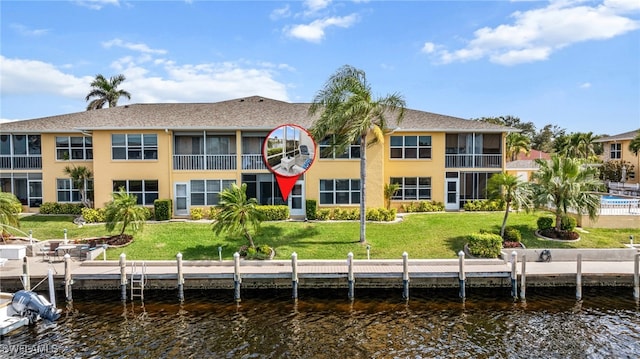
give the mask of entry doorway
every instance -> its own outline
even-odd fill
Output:
[[[288,198],[288,204],[290,212],[290,216],[293,217],[303,218],[306,217],[305,198],[304,183],[303,179],[296,182],[291,191]]]
[[[445,183],[445,210],[455,211],[460,209],[459,198],[459,178],[446,178]]]
[[[189,197],[189,183],[185,182],[175,182],[174,200],[175,206],[174,211],[175,216],[187,216],[190,214]]]

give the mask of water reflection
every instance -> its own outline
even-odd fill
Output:
[[[56,323],[36,326],[0,340],[2,347],[47,345],[56,350],[45,353],[0,353],[0,357],[153,358],[432,358],[448,357],[471,358],[581,358],[638,357],[640,351],[640,325],[639,306],[624,287],[618,291],[590,289],[578,303],[571,290],[528,290],[526,302],[514,302],[507,291],[473,289],[464,301],[459,300],[455,291],[412,290],[412,298],[407,302],[396,292],[358,290],[356,301],[349,301],[343,291],[300,292],[300,300],[291,300],[289,291],[245,292],[241,303],[235,303],[231,291],[186,292],[182,304],[171,292],[145,293],[146,301],[121,303],[116,292],[74,293],[74,302],[66,306],[64,316]]]

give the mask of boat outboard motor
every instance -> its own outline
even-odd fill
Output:
[[[36,293],[31,291],[20,290],[14,294],[12,301],[12,308],[19,313],[28,317],[31,325],[37,320],[38,315],[45,320],[54,321],[58,319],[60,315],[54,306]]]

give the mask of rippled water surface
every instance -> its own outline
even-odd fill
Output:
[[[467,301],[458,300],[456,291],[412,290],[408,303],[401,299],[399,291],[357,291],[353,303],[346,298],[346,290],[300,292],[300,300],[292,301],[289,290],[243,292],[243,301],[237,305],[233,300],[233,292],[224,291],[186,292],[184,304],[178,303],[175,292],[148,293],[143,306],[139,300],[123,304],[115,292],[74,293],[74,301],[66,307],[61,319],[55,323],[31,327],[0,340],[0,357],[69,358],[432,358],[640,358],[640,310],[629,288],[616,289],[586,289],[583,302],[575,302],[572,290],[528,290],[526,302],[514,302],[508,295],[508,289],[467,290]]]

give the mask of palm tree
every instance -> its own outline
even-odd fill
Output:
[[[387,131],[388,116],[393,116],[396,124],[400,124],[403,118],[406,104],[402,96],[396,93],[380,98],[373,99],[372,89],[366,79],[365,71],[346,65],[340,68],[330,77],[321,90],[317,92],[308,112],[312,116],[321,111],[319,118],[311,126],[311,134],[319,140],[331,137],[330,150],[340,153],[344,152],[351,144],[359,141],[361,147],[360,154],[360,243],[366,242],[365,230],[366,212],[365,194],[366,190],[366,147],[374,143],[384,141],[384,136]],[[370,132],[374,137],[368,142],[367,137]]]
[[[530,138],[522,134],[523,133],[514,132],[507,135],[506,140],[506,146],[507,156],[511,161],[515,161],[520,153],[522,152],[529,155],[531,148],[531,142]]]
[[[585,160],[590,160],[588,159],[596,156],[596,149],[595,147],[596,145],[594,141],[599,137],[590,132],[586,133],[581,133],[578,135],[579,139],[578,140],[578,145],[579,153],[583,156]]]
[[[390,184],[385,184],[384,187],[384,196],[386,205],[386,209],[389,210],[391,206],[391,200],[397,191],[401,188],[400,184],[396,183],[392,183]]]
[[[72,180],[75,186],[79,190],[82,204],[88,208],[92,207],[90,198],[88,198],[86,185],[88,180],[92,178],[93,174],[87,167],[81,166],[77,167],[75,165],[71,166],[65,166],[63,170]]]
[[[126,97],[127,99],[131,99],[131,94],[124,90],[118,89],[116,88],[126,80],[125,76],[121,74],[111,77],[108,81],[103,75],[98,74],[90,84],[91,90],[84,100],[88,101],[95,96],[95,98],[88,105],[86,110],[94,110],[103,108],[106,103],[110,107],[115,107],[120,97]]]
[[[137,206],[137,196],[127,193],[124,188],[120,188],[119,191],[112,194],[112,201],[107,204],[105,208],[105,224],[107,232],[112,232],[120,223],[121,227],[120,236],[124,234],[125,230],[130,226],[133,233],[134,233],[141,229],[147,218],[146,217],[147,211],[141,206]]]
[[[491,176],[487,184],[487,190],[490,198],[499,198],[504,200],[506,208],[500,232],[500,236],[503,238],[509,213],[512,206],[517,209],[523,208],[527,211],[532,205],[531,197],[532,193],[529,183],[522,181],[516,176],[503,172]]]
[[[232,234],[242,234],[249,242],[250,247],[255,247],[252,236],[252,232],[258,232],[260,224],[264,219],[264,215],[257,207],[259,202],[254,198],[247,198],[246,189],[248,184],[244,183],[239,187],[235,182],[229,187],[224,189],[220,194],[220,198],[218,206],[219,210],[214,223],[212,229],[216,235],[225,232]]]
[[[534,202],[537,207],[551,207],[556,217],[556,230],[560,231],[562,218],[566,213],[571,208],[581,214],[588,214],[591,220],[596,220],[600,203],[600,196],[592,191],[598,190],[602,185],[597,176],[597,171],[595,167],[582,165],[579,159],[554,155],[549,161],[541,160],[536,160],[540,167],[538,171],[533,174],[534,184]]]
[[[640,130],[639,132],[633,140],[632,139],[629,145],[629,150],[637,156],[640,151]]]
[[[4,234],[7,233],[5,226],[19,227],[20,213],[22,209],[21,203],[16,196],[11,193],[5,192],[0,192],[0,226],[3,228],[0,232],[4,241]]]

